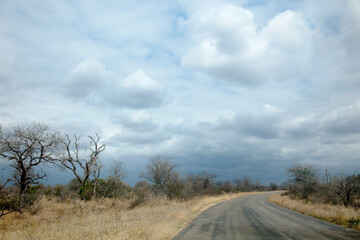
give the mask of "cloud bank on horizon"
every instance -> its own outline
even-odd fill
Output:
[[[265,1],[231,0],[191,1],[187,0],[167,1],[42,1],[6,0],[0,2],[0,123],[5,126],[32,121],[46,122],[66,132],[85,135],[98,132],[108,146],[102,160],[108,167],[115,158],[123,160],[128,170],[128,181],[134,183],[151,155],[160,154],[168,156],[177,162],[179,170],[185,173],[194,173],[205,170],[217,174],[220,179],[228,180],[246,175],[266,183],[273,181],[280,183],[286,179],[286,169],[297,163],[310,163],[323,168],[343,170],[359,166],[360,150],[360,2],[355,0],[337,1]],[[60,174],[50,181],[61,182],[62,178]]]

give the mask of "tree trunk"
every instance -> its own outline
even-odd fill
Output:
[[[93,199],[96,199],[96,192],[97,182],[97,178],[94,182],[93,195]]]
[[[27,188],[26,177],[26,173],[22,173],[20,177],[20,195],[22,195],[26,192]]]

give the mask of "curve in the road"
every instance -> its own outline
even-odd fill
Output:
[[[255,195],[250,195],[237,198],[221,203],[210,208],[201,214],[176,236],[173,240],[198,239],[219,239],[223,240],[230,239],[244,239],[248,240],[255,239],[313,239],[320,240],[332,239],[336,240],[343,239],[360,239],[360,232],[349,229],[297,213],[270,203],[267,199],[268,194],[257,194]]]

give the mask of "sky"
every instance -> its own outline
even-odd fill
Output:
[[[282,183],[288,179],[287,169],[297,164],[312,164],[322,170],[329,169],[333,172],[357,168],[360,162],[360,2],[356,0],[307,0],[257,1],[239,0],[175,0],[171,1],[151,0],[102,1],[0,0],[0,124],[9,127],[34,121],[49,124],[65,133],[81,135],[86,143],[88,135],[99,133],[106,148],[101,157],[105,176],[115,160],[123,161],[127,172],[126,183],[135,184],[150,158],[157,154],[171,158],[177,165],[177,170],[184,174],[206,171],[217,175],[219,180],[229,180],[245,176],[265,184],[271,182]],[[49,175],[49,183],[62,183],[72,177],[71,173],[53,169]]]

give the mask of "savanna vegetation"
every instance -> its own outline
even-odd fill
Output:
[[[255,193],[259,191],[278,190],[279,186],[272,182],[269,186],[263,186],[257,181],[253,182],[248,177],[242,177],[229,181],[217,181],[216,175],[206,172],[183,175],[176,170],[177,164],[169,158],[159,155],[155,155],[149,159],[144,172],[140,174],[141,181],[137,182],[135,186],[131,186],[123,181],[126,174],[123,162],[114,160],[110,175],[102,177],[101,172],[103,168],[101,157],[106,148],[99,135],[88,136],[88,144],[84,145],[80,136],[70,136],[52,128],[48,125],[35,122],[29,125],[9,128],[0,126],[0,157],[13,171],[13,176],[7,179],[0,178],[0,239],[80,239],[85,238],[96,239],[166,239],[176,233],[201,211],[215,203],[250,192]],[[53,186],[44,186],[40,181],[47,178],[47,173],[42,169],[46,165],[52,165],[64,171],[70,171],[74,176],[66,183]]]
[[[299,165],[292,168],[288,169],[290,180],[286,183],[288,191],[280,195],[269,196],[269,200],[281,206],[324,220],[355,229],[360,231],[360,211],[358,210],[360,206],[360,174],[356,171],[345,173],[344,172],[333,175],[326,169],[322,175],[320,172],[321,171],[312,165],[307,164],[305,165]]]

